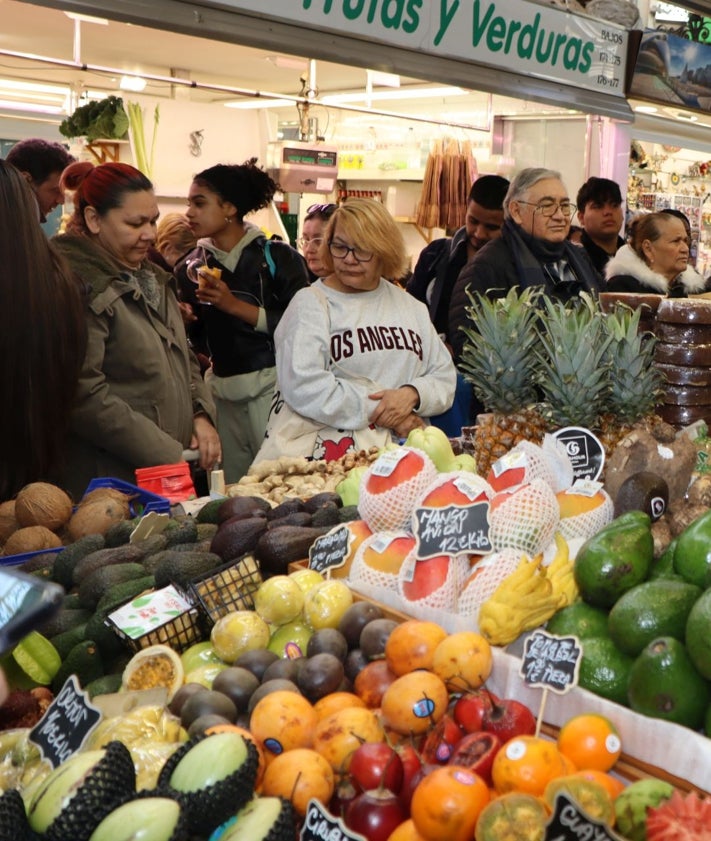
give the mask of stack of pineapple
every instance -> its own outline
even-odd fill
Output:
[[[474,434],[474,448],[478,472],[486,476],[491,464],[522,440],[540,443],[545,433],[565,426],[583,426],[597,433],[608,455],[632,427],[653,425],[656,418],[654,411],[659,398],[661,375],[653,365],[654,336],[639,330],[640,310],[633,310],[621,304],[612,312],[604,313],[595,299],[584,294],[570,303],[552,300],[534,289],[513,289],[504,298],[492,299],[478,293],[470,298],[469,315],[474,328],[464,328],[467,338],[460,368],[488,412],[478,416]]]

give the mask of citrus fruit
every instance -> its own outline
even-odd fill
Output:
[[[445,714],[449,700],[447,688],[441,678],[429,671],[417,670],[397,678],[386,690],[382,697],[381,708],[382,719],[385,726],[400,734],[420,734],[425,732]]]
[[[495,789],[499,794],[511,791],[520,791],[537,796],[541,796],[549,782],[567,772],[567,765],[556,744],[544,738],[529,735],[516,737],[508,741],[496,755],[492,769],[492,777]]]
[[[557,740],[558,749],[572,761],[578,770],[594,769],[605,772],[610,770],[620,756],[622,746],[618,731],[614,724],[605,716],[595,713],[583,713],[570,718],[560,729]]]
[[[493,662],[491,648],[488,642],[478,633],[466,631],[451,634],[444,638],[437,646],[434,652],[432,669],[445,683],[450,692],[460,692],[479,688],[487,679],[491,672]]]
[[[327,761],[316,751],[306,748],[297,748],[278,755],[269,764],[264,775],[261,794],[265,796],[279,796],[290,800],[297,813],[303,817],[306,813],[309,801],[314,799],[327,804],[333,794],[335,784],[333,770]]]
[[[293,749],[310,747],[318,717],[311,703],[304,697],[294,692],[284,691],[274,691],[261,698],[254,707],[250,717],[249,728],[255,738],[263,747],[267,756],[274,756]]]
[[[427,774],[416,787],[411,802],[411,817],[417,831],[427,841],[471,841],[479,815],[490,799],[487,785],[479,776],[464,766],[448,765],[436,769]]]
[[[438,623],[422,620],[412,619],[401,623],[394,628],[387,640],[385,646],[385,659],[392,672],[399,676],[415,670],[432,668],[435,649],[447,637],[447,633]]]

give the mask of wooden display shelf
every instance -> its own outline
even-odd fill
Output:
[[[99,164],[110,162],[118,162],[120,159],[120,146],[124,144],[128,146],[129,140],[107,139],[103,140],[99,139],[87,144],[86,148]]]

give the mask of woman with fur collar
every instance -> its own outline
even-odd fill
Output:
[[[621,248],[607,264],[605,271],[607,282],[605,291],[660,294],[671,297],[686,297],[706,291],[705,281],[689,263],[689,238],[687,229],[682,220],[674,215],[663,212],[644,215],[634,225],[629,243]]]

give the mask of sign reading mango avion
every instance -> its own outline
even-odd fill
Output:
[[[342,35],[362,38],[437,56],[502,67],[511,72],[533,76],[623,97],[628,43],[628,31],[604,21],[521,0],[221,0],[218,6],[248,12],[318,30],[329,30]]]

